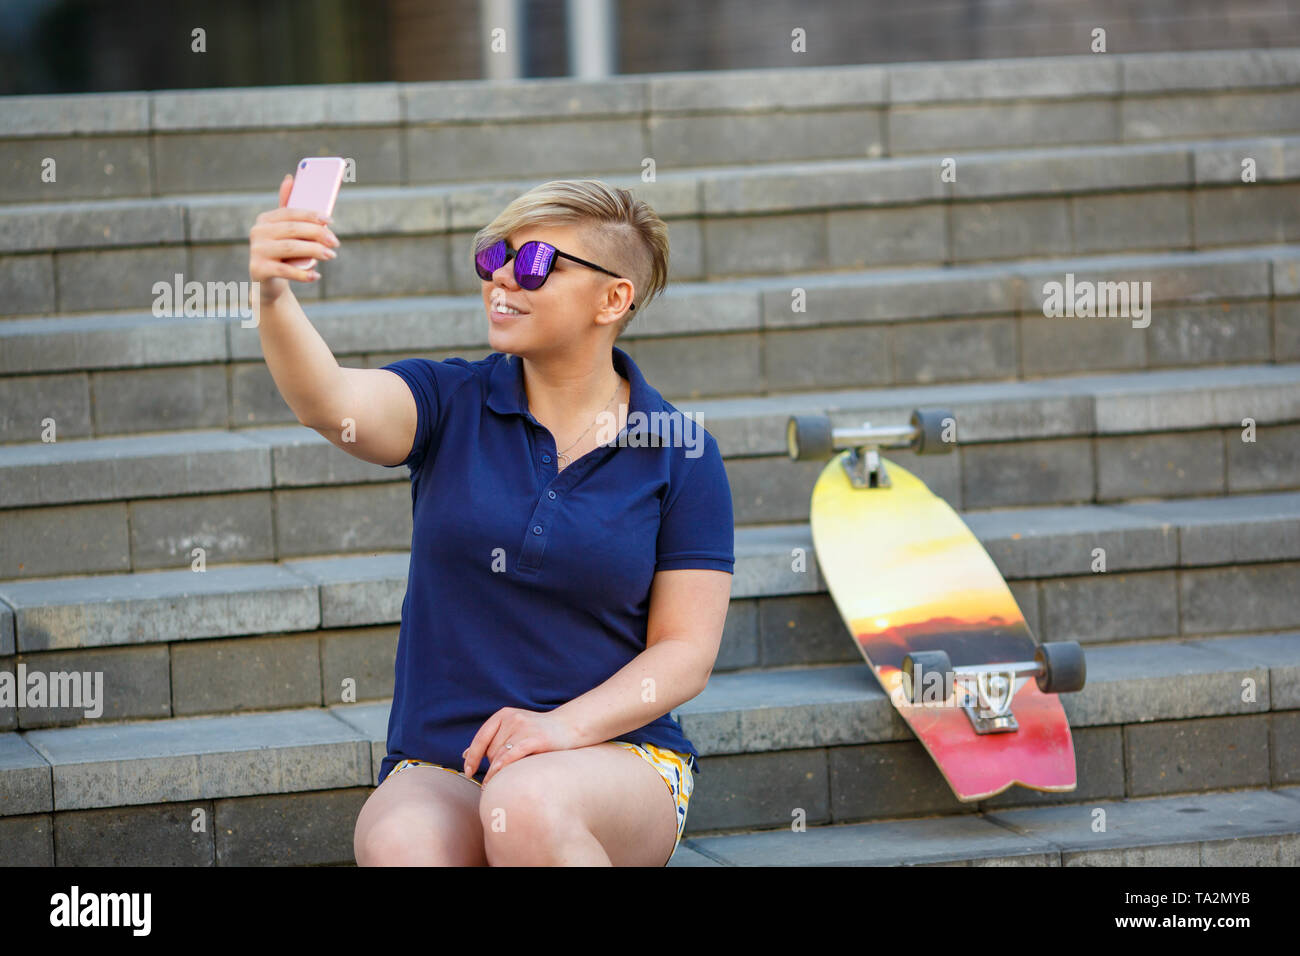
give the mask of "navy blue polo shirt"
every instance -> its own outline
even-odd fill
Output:
[[[410,469],[413,509],[411,560],[401,618],[393,700],[379,782],[405,757],[463,768],[463,753],[484,722],[503,706],[546,712],[596,688],[645,649],[652,576],[661,569],[706,568],[734,573],[734,530],[731,494],[721,454],[713,436],[662,398],[624,351],[613,347],[613,365],[630,383],[629,420],[616,439],[558,470],[554,437],[528,412],[521,358],[497,352],[481,360],[408,358],[383,366],[408,382],[418,410],[417,434],[404,465]],[[668,713],[615,739],[669,748],[699,757],[678,723]],[[481,782],[489,767],[485,759],[475,777]]]

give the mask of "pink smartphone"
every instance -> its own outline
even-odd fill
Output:
[[[325,216],[331,216],[340,189],[345,168],[345,160],[340,157],[309,157],[299,161],[291,192],[287,202],[287,207],[313,210]],[[290,265],[299,268],[310,268],[316,260],[309,258],[283,260]]]

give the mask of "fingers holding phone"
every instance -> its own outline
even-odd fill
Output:
[[[263,297],[275,297],[288,287],[288,280],[312,282],[321,278],[314,261],[334,259],[340,243],[328,225],[342,180],[344,162],[339,156],[301,159],[296,177],[286,176],[279,186],[279,208],[259,214],[250,232],[250,279],[261,284]]]

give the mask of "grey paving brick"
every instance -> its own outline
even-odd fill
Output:
[[[1274,294],[1279,296],[1288,295],[1292,296],[1300,294],[1300,254],[1284,248],[1272,257],[1273,288]]]
[[[278,97],[279,87],[200,90],[167,90],[151,93],[152,127],[155,131],[278,128],[300,126],[339,126],[389,124],[397,123],[402,116],[398,85],[391,83],[368,84],[321,84],[295,89],[292,98]]]
[[[978,803],[980,811],[985,812],[1019,806],[1040,806],[1110,799],[1122,799],[1125,795],[1123,733],[1121,727],[1081,727],[1072,729],[1072,737],[1075,754],[1077,786],[1075,790],[1064,792],[1043,792],[1015,785],[996,796]]]
[[[272,560],[276,557],[270,493],[255,493],[139,501],[130,503],[131,566],[134,570],[190,568],[195,560],[194,549],[202,549],[205,561],[212,564]]]
[[[37,376],[16,376],[0,379],[0,443],[42,441],[46,419],[53,419],[58,437],[66,438],[85,437],[91,433],[91,410],[90,393],[86,376],[78,374]]]
[[[1113,505],[1112,509],[1122,521],[1139,516],[1177,527],[1178,563],[1184,566],[1231,564],[1295,558],[1300,552],[1300,493],[1223,496]]]
[[[1227,430],[1226,435],[1226,446],[1228,461],[1228,484],[1230,492],[1255,491],[1294,487],[1300,483],[1300,426],[1290,425],[1256,430],[1253,442],[1242,441],[1244,430]]]
[[[252,131],[198,130],[160,132],[152,137],[157,192],[164,195],[200,192],[241,191],[264,191],[267,197],[266,209],[275,208],[275,189],[285,173],[291,173],[301,156],[340,156],[354,160],[358,185],[369,186],[401,183],[402,129],[392,125],[373,127],[323,127],[312,129],[276,128]]]
[[[1123,250],[1157,249],[1162,251],[1189,248],[1193,245],[1191,208],[1186,191],[1154,191],[1150,192],[1095,196],[1076,196],[1070,200],[1075,252],[1086,254]]]
[[[701,772],[690,802],[684,834],[694,834],[714,829],[742,827],[790,827],[795,820],[802,820],[809,825],[828,822],[830,818],[825,749],[791,750],[774,753],[708,757],[701,760]]]
[[[412,295],[450,290],[449,270],[455,267],[449,262],[447,238],[436,235],[417,236],[348,238],[346,247],[340,245],[337,259],[318,264],[323,294],[329,298],[395,295]]]
[[[11,320],[0,325],[0,373],[49,372],[71,369],[79,373],[98,368],[222,362],[226,359],[226,331],[218,323],[172,318],[155,319],[147,314],[134,314]],[[84,419],[89,423],[89,404]],[[0,275],[4,268],[4,260],[0,260]]]
[[[1247,866],[1294,866],[1296,860],[1300,858],[1300,836],[1289,834],[1281,836],[1247,838],[1225,841],[1207,841],[1201,845],[1201,864],[1208,867]]]
[[[828,268],[829,262],[826,221],[824,215],[790,214],[752,216],[704,220],[701,226],[705,247],[705,259],[709,274],[726,276],[779,273]]]
[[[403,487],[409,484],[409,478],[401,473],[356,458],[339,449],[317,432],[303,425],[295,424],[290,426],[245,429],[240,432],[242,438],[265,445],[271,449],[273,473],[277,487],[315,487],[353,483],[399,481]]]
[[[1147,331],[1149,361],[1152,366],[1185,365],[1238,362],[1268,362],[1271,356],[1270,328],[1271,324],[1269,305],[1265,303],[1224,304],[1217,306],[1200,306],[1165,308]]]
[[[761,646],[761,663],[768,667],[830,663],[855,664],[863,661],[829,594],[768,597],[757,601]],[[733,601],[731,607],[735,608],[738,602]]]
[[[1300,826],[1300,806],[1280,795],[1263,789],[1234,792],[1133,800],[1008,811],[988,815],[989,820],[1020,834],[1050,843],[1061,850],[1063,865],[1114,865],[1120,861],[1110,854],[1120,851],[1191,848],[1212,840],[1241,839],[1294,833]],[[1187,865],[1188,855],[1148,858],[1146,865]],[[1096,828],[1095,822],[1103,819],[1096,810],[1104,811],[1104,830]],[[1123,861],[1128,865],[1143,865],[1140,858]]]
[[[218,864],[224,866],[270,866],[354,863],[353,835],[357,818],[370,792],[369,788],[360,787],[311,793],[260,796],[216,801],[215,831]]]
[[[230,421],[237,427],[297,423],[297,418],[280,393],[265,363],[242,363],[233,363],[227,367],[230,393]]]
[[[568,117],[587,114],[605,115],[638,114],[647,109],[648,85],[646,78],[639,76],[612,76],[598,83],[572,78],[549,78],[542,82],[497,82],[485,84],[479,81],[444,81],[401,84],[399,88],[403,118],[410,123],[463,120],[466,116],[496,120],[526,120],[536,117]]]
[[[1164,641],[1086,648],[1087,682],[1081,691],[1060,696],[1072,727],[1126,724],[1166,720],[1172,727],[1188,719],[1264,712],[1269,705],[1262,689],[1268,681],[1268,665],[1245,660],[1213,647],[1201,647],[1185,641]],[[1243,682],[1249,680],[1260,690],[1253,701],[1243,700]]]
[[[53,817],[57,865],[110,867],[127,866],[211,866],[215,864],[214,833],[216,826],[211,801],[192,801],[144,807],[127,807],[59,813]]]
[[[949,258],[947,239],[947,217],[943,205],[932,203],[927,205],[853,210],[831,210],[827,217],[829,262],[830,268],[843,269],[873,268],[893,264],[941,264]],[[926,170],[926,181],[937,180],[935,170]]]
[[[827,749],[831,799],[831,818],[838,823],[872,818],[918,816],[945,813],[973,813],[975,807],[958,801],[934,762],[918,741],[833,747]]]
[[[1039,60],[1001,59],[939,64],[908,64],[889,67],[889,99],[893,103],[1023,99],[1032,90],[1031,96],[1047,99],[1117,95],[1121,88],[1120,63],[1114,59],[1091,56],[1071,56]]]
[[[82,136],[115,133],[143,133],[149,130],[149,94],[132,92],[87,94],[41,95],[6,97],[0,112],[0,134],[7,138],[20,137]]]
[[[1132,328],[1132,321],[1127,318],[1048,318],[1031,312],[1019,320],[1020,349],[1023,375],[1034,377],[1091,371],[1116,370],[1138,370],[1147,364],[1147,340],[1144,331]]]
[[[18,730],[18,707],[0,707],[0,732]],[[16,660],[12,658],[0,658],[0,680],[16,681]],[[17,682],[11,686],[18,687]]]
[[[891,383],[889,330],[883,327],[851,326],[840,328],[806,328],[795,331],[766,331],[763,335],[763,364],[767,387],[775,391],[802,389],[886,385]]]
[[[131,569],[129,550],[127,545],[128,527],[127,507],[120,501],[95,505],[16,509],[0,512],[5,534],[0,537],[0,578],[15,579],[64,574],[81,574],[99,572],[125,572]]]
[[[1091,643],[1173,635],[1179,634],[1177,577],[1171,570],[1141,574],[1101,573],[1041,582],[1042,624],[1038,634],[1040,641],[1075,641]]]
[[[1184,633],[1207,634],[1288,628],[1296,625],[1294,594],[1300,585],[1300,564],[1294,562],[1184,571],[1180,578],[1180,602]]]
[[[1250,49],[1218,51],[1186,51],[1175,53],[1146,53],[1122,57],[1124,93],[1154,92],[1161,93],[1176,90],[1210,90],[1258,87],[1289,86],[1300,84],[1300,60],[1293,49]]]
[[[313,582],[276,564],[211,568],[201,574],[189,570],[4,582],[0,587],[0,598],[15,610],[17,649],[22,652],[158,642],[315,628],[321,624],[318,588]]]
[[[0,301],[0,315],[34,315],[54,312],[56,308],[54,269],[54,257],[49,254],[31,254],[19,256],[0,256],[0,285],[5,288],[6,294]]]
[[[394,669],[399,627],[390,625],[371,628],[354,628],[326,631],[319,633],[319,650],[323,698],[326,705],[342,703],[345,683],[354,700],[361,701],[392,696],[394,689]],[[736,609],[732,607],[728,615],[728,626]]]
[[[525,154],[500,147],[517,135],[515,125],[505,122],[485,122],[405,126],[402,135],[409,182],[416,183],[531,177],[556,177],[590,170],[627,172],[640,169],[642,158],[652,154],[647,132],[639,119],[614,116],[546,121],[528,125],[531,149]]]
[[[1300,302],[1292,301],[1290,302],[1277,302],[1274,306],[1274,325],[1275,357],[1278,362],[1300,360]]]
[[[691,76],[670,73],[648,75],[646,85],[648,109],[657,114],[701,110],[754,110],[799,109],[822,106],[881,104],[886,102],[886,68],[855,64],[814,71],[799,69],[709,71]]]
[[[152,199],[106,199],[93,202],[74,202],[15,204],[0,209],[0,252],[11,253],[121,246],[180,243],[185,240],[183,207],[177,202]]]
[[[301,711],[193,718],[29,732],[25,739],[53,766],[55,810],[86,809],[361,786],[370,778],[370,748],[360,735],[327,713],[315,708]]]
[[[903,324],[893,327],[893,353],[896,380],[899,384],[925,384],[947,381],[1005,379],[1016,378],[1016,320],[1009,318],[980,319]],[[854,382],[861,386],[869,382]]]
[[[732,494],[734,517],[737,524],[805,520],[808,516],[810,494],[818,476],[825,466],[824,462],[792,462],[788,458],[763,458],[734,459],[727,467],[728,478]]]
[[[0,817],[48,812],[54,809],[51,769],[47,761],[27,740],[15,733],[0,733]]]
[[[1196,184],[1225,184],[1238,185],[1244,182],[1246,160],[1252,161],[1255,182],[1277,181],[1294,178],[1296,168],[1292,165],[1297,142],[1293,137],[1268,137],[1256,139],[1239,139],[1223,143],[1205,142],[1197,144],[1193,151]]]
[[[270,456],[266,446],[223,431],[180,431],[162,436],[149,435],[0,447],[0,468],[5,476],[0,497],[0,507],[43,505],[264,488],[270,484]]]
[[[704,393],[712,396],[751,393],[763,378],[763,341],[757,333],[649,338],[630,341],[623,347],[646,377],[666,398],[697,397]]]
[[[894,155],[982,148],[1032,147],[1047,143],[1062,145],[1119,141],[1120,120],[1118,105],[1102,100],[1080,100],[1075,102],[1032,102],[934,106],[921,104],[891,107],[887,120],[890,151]]]
[[[0,142],[0,202],[34,202],[145,196],[150,193],[150,161],[147,138],[143,136],[79,136],[74,137],[7,139]],[[56,178],[54,183],[42,181],[46,159],[53,159]]]
[[[1271,91],[1142,96],[1124,96],[1119,103],[1121,136],[1124,141],[1206,137],[1220,138],[1237,135],[1273,134],[1300,130],[1300,108],[1293,91],[1282,89]]]
[[[735,599],[782,594],[814,593],[823,587],[818,569],[810,532],[806,525],[751,529],[742,537],[738,535],[735,544],[736,564],[732,582],[731,599]]]
[[[22,662],[29,680],[33,672],[45,675],[49,687],[65,679],[71,681],[70,690],[81,693],[83,707],[43,707],[25,706],[18,709],[19,724],[24,730],[63,725],[118,720],[168,717],[172,714],[168,651],[165,646],[152,646],[30,654],[23,655]]]
[[[12,655],[15,649],[14,636],[14,615],[12,609],[2,601],[0,601],[0,656]]]
[[[965,507],[974,508],[1086,501],[1093,497],[1093,463],[1091,443],[1084,438],[1051,441],[1028,441],[1000,444],[974,444],[960,448],[962,471],[962,500]]]
[[[1192,197],[1195,222],[1196,241],[1198,245],[1294,241],[1300,234],[1300,228],[1292,212],[1300,202],[1300,186],[1289,184],[1276,185],[1257,183],[1230,188],[1198,190]]]
[[[376,702],[328,706],[328,711],[345,724],[359,733],[371,743],[372,786],[378,786],[378,778],[382,761],[387,753],[386,738],[391,706],[390,699]]]
[[[879,156],[884,150],[882,110],[855,104],[850,108],[825,111],[803,108],[793,112],[728,112],[699,115],[649,115],[646,126],[649,138],[648,155],[664,168],[750,163],[757,154],[770,162],[824,160],[846,157]],[[626,161],[613,168],[627,168]]]
[[[334,552],[392,550],[410,546],[412,531],[411,495],[410,487],[391,481],[387,484],[276,491],[274,495],[277,535],[276,545],[279,556],[299,556]]]
[[[1267,785],[1269,781],[1269,718],[1264,715],[1243,716],[1159,722],[1125,727],[1126,770],[1128,793],[1133,796]]]
[[[1269,746],[1271,769],[1270,782],[1275,785],[1300,783],[1300,713],[1294,712],[1270,714]]]
[[[993,203],[981,202],[954,204],[950,209],[952,237],[951,255],[954,261],[964,261],[1037,256],[1063,255],[1071,252],[1071,233],[1069,209],[1065,201],[1060,199],[1035,199]]]
[[[1222,435],[1217,430],[1127,437],[1110,437],[1098,439],[1095,446],[1097,467],[1097,499],[1101,500],[1176,495],[1202,494],[1224,491],[1224,452]]]
[[[721,866],[722,864],[705,855],[694,850],[688,840],[683,839],[678,845],[675,852],[667,866],[674,867]]]
[[[1269,699],[1271,710],[1300,710],[1300,632],[1291,631],[1282,633],[1218,638],[1206,638],[1188,642],[1191,646],[1202,647],[1224,654],[1252,665],[1268,666]],[[1257,685],[1256,694],[1262,695],[1263,688]]]
[[[9,867],[54,867],[54,848],[50,814],[26,816],[0,817],[0,846],[4,848],[0,864]]]
[[[224,428],[229,424],[226,369],[218,365],[194,365],[120,371],[93,372],[90,376],[94,399],[95,431],[100,435],[134,432],[168,431],[173,429]]]
[[[407,582],[410,560],[409,551],[375,556],[287,561],[282,565],[296,575],[318,586],[320,595],[320,626],[330,628],[399,622]]]
[[[1034,865],[1056,865],[1057,855],[1054,847],[1042,839],[1016,834],[978,817],[964,816],[811,828],[803,832],[792,832],[788,827],[768,833],[755,833],[726,837],[696,837],[691,843],[701,851],[730,866],[882,866],[913,865],[960,860],[976,860],[1014,865],[1017,860]]]
[[[171,648],[171,677],[174,713],[179,716],[300,707],[322,704],[321,675],[318,637],[314,634],[285,634],[272,637],[201,641]]]
[[[1183,144],[1127,144],[1006,150],[984,153],[971,153],[955,157],[955,180],[951,185],[951,195],[965,199],[1002,196],[1048,194],[1070,194],[1123,189],[1127,190],[1188,184],[1191,167],[1188,150]]]
[[[702,756],[906,739],[910,734],[864,661],[857,664],[833,665],[809,669],[779,669],[714,675],[703,693],[681,706],[673,713]]]
[[[61,311],[82,312],[106,309],[151,309],[159,293],[153,292],[156,282],[172,286],[176,274],[186,275],[188,254],[182,245],[169,246],[110,249],[80,252],[63,250],[54,254],[57,264],[57,291],[59,307]]]

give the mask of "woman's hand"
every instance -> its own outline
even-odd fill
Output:
[[[507,706],[493,714],[478,731],[465,752],[466,761],[465,768],[466,775],[472,777],[478,770],[484,755],[488,757],[490,767],[483,781],[484,786],[503,767],[525,756],[536,753],[573,749],[578,743],[578,735],[563,717],[553,712],[535,712]]]
[[[313,265],[301,268],[288,264],[285,259],[312,258],[318,260],[335,258],[339,241],[326,224],[330,220],[311,210],[285,208],[293,185],[293,176],[286,174],[279,187],[279,205],[277,209],[261,213],[250,230],[250,251],[249,274],[252,281],[258,283],[263,300],[273,300],[286,290],[290,279],[308,282],[321,278]]]

